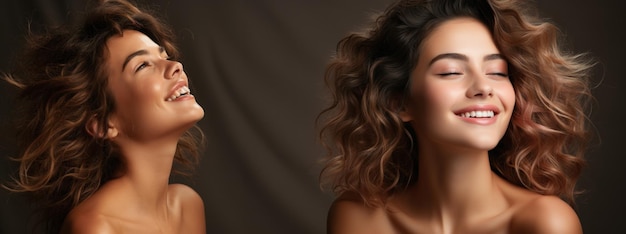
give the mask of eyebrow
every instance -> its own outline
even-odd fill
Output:
[[[122,67],[122,71],[124,71],[125,68],[130,61],[131,60],[135,57],[148,54],[149,52],[146,50],[139,50],[137,51],[132,53],[126,57],[123,63]],[[165,51],[164,47],[159,46],[159,52],[162,53]]]
[[[440,54],[436,56],[429,62],[429,66],[436,62],[437,61],[443,59],[452,59],[464,61],[469,61],[469,59],[466,55],[457,53],[443,53],[445,54]],[[498,60],[504,60],[504,57],[500,54],[490,54],[485,56],[484,55],[483,61]]]

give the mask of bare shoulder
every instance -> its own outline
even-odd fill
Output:
[[[110,213],[109,210],[111,207],[115,207],[115,200],[110,198],[112,197],[105,190],[101,189],[80,203],[69,212],[62,225],[60,233],[64,234],[83,233],[105,234],[106,233],[115,233],[116,229],[111,216],[105,215]]]
[[[171,184],[169,187],[169,193],[173,204],[176,204],[180,212],[181,227],[183,227],[182,233],[206,233],[205,217],[204,204],[202,198],[195,190],[188,186],[183,184]]]
[[[580,221],[574,209],[568,204],[556,196],[537,196],[537,197],[524,204],[513,217],[511,227],[513,233],[572,233],[570,234],[582,233],[582,229]]]
[[[76,211],[72,211],[66,218],[64,222],[60,234],[75,234],[83,233],[104,234],[108,234],[116,232],[106,216],[90,211],[84,212]]]
[[[182,184],[170,184],[169,186],[169,190],[170,196],[173,196],[176,200],[193,203],[202,203],[202,199],[200,195],[192,188],[186,185]]]
[[[198,215],[202,215],[204,218],[204,205],[203,201],[201,197],[195,190],[188,186],[183,184],[170,184],[169,187],[169,193],[171,200],[175,204],[180,205],[181,210],[185,213],[193,214]]]
[[[331,234],[354,233],[359,233],[363,234],[372,233],[388,233],[392,232],[392,228],[389,222],[385,209],[381,207],[371,207],[366,205],[358,194],[354,193],[344,193],[333,202],[328,212],[327,227],[327,233]]]

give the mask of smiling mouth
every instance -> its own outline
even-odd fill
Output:
[[[495,116],[495,112],[490,110],[485,110],[487,111],[470,111],[457,114],[457,116],[463,117],[466,118],[491,118]]]
[[[171,96],[166,99],[166,101],[173,101],[181,97],[188,95],[190,95],[190,89],[186,86],[182,86],[182,87],[175,91]]]

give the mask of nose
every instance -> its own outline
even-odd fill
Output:
[[[183,64],[177,61],[173,61],[165,60],[167,61],[167,65],[165,73],[165,78],[168,79],[176,79],[180,77],[183,72]]]
[[[467,94],[466,94],[468,98],[482,97],[484,98],[493,96],[493,88],[489,81],[489,78],[482,75],[475,75],[471,80],[471,84],[467,90]]]

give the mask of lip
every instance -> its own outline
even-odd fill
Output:
[[[493,105],[486,105],[480,104],[478,105],[474,105],[462,108],[462,109],[457,110],[453,111],[456,116],[464,121],[472,124],[485,125],[489,125],[495,123],[498,117],[498,115],[501,111],[500,110],[497,106]],[[467,112],[471,112],[472,111],[493,111],[494,115],[493,117],[487,118],[474,118],[464,117],[460,115]]]
[[[175,84],[170,90],[170,91],[166,97],[164,99],[166,102],[169,97],[170,97],[178,90],[182,87],[187,86],[188,86],[187,82],[182,79],[175,83]],[[189,96],[192,96],[190,93]]]
[[[500,109],[497,106],[493,105],[484,104],[480,104],[478,105],[474,105],[462,108],[462,109],[457,110],[453,111],[455,115],[459,115],[463,113],[474,111],[493,111],[494,113],[494,115],[498,115],[500,113]]]

